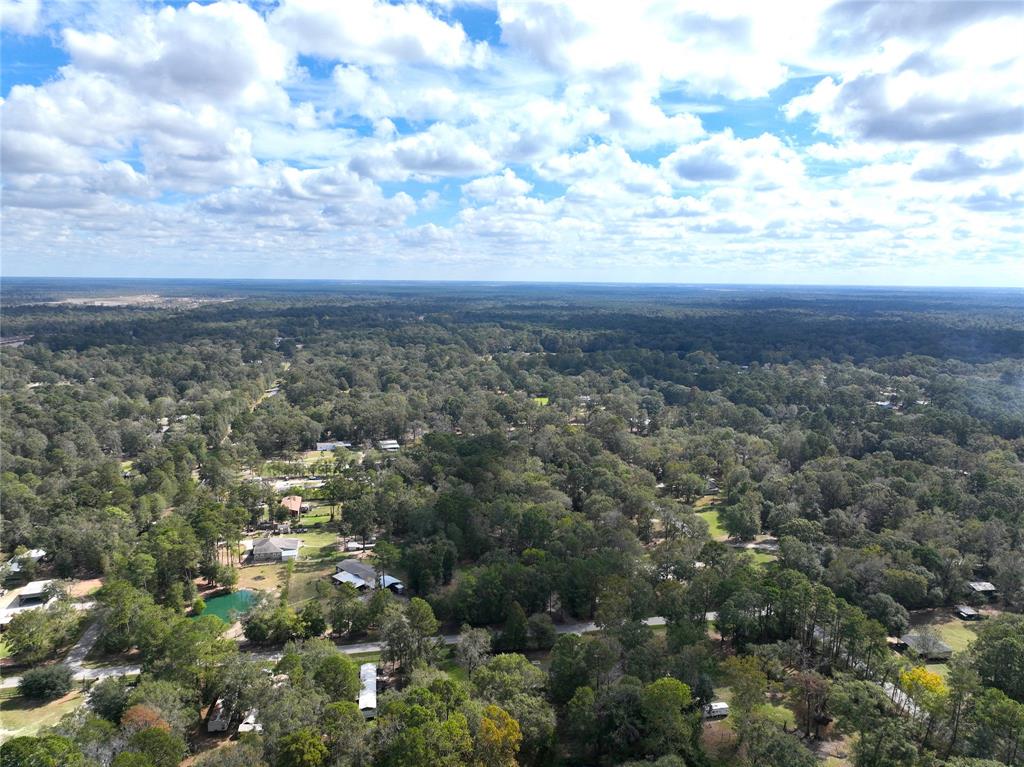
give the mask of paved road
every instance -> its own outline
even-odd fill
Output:
[[[84,668],[82,662],[97,640],[99,632],[99,626],[97,621],[91,625],[69,653],[64,662],[73,669],[75,680],[80,681],[98,680],[112,676],[129,676],[141,673],[141,668],[137,665],[124,665]],[[556,631],[560,634],[583,634],[599,631],[598,626],[592,621],[567,623],[556,625]],[[338,645],[340,651],[349,655],[381,652],[382,642],[364,642]],[[278,651],[256,651],[248,653],[251,658],[272,662],[280,660],[283,652]],[[658,615],[644,620],[648,626],[665,626],[666,619]],[[20,681],[20,677],[7,677],[0,683],[0,688],[16,687]],[[460,638],[458,634],[441,635],[442,642],[447,645],[456,644]],[[718,617],[716,613],[711,612],[706,615],[706,620],[713,620]]]

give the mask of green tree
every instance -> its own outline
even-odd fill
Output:
[[[971,645],[971,653],[974,659],[974,663],[983,683],[1001,690],[1019,702],[1024,702],[1024,615],[1007,614],[986,621],[977,630],[978,639]]]
[[[155,767],[177,767],[186,754],[186,744],[180,736],[159,728],[148,728],[135,733],[128,740],[129,749],[145,755]]]
[[[505,623],[502,631],[496,641],[497,649],[503,652],[518,652],[526,649],[528,642],[528,622],[526,614],[518,602],[513,601],[507,610]]]
[[[26,664],[36,663],[51,657],[56,653],[57,649],[69,642],[78,623],[79,615],[64,598],[47,607],[24,611],[14,615],[5,631],[5,641],[13,657]]]
[[[308,728],[304,728],[282,737],[278,745],[278,754],[274,763],[276,767],[323,767],[329,755],[329,750],[318,733]]]
[[[18,684],[19,693],[27,698],[42,700],[50,700],[63,696],[71,690],[73,681],[73,672],[67,665],[53,665],[29,669],[23,673]]]
[[[320,637],[326,632],[327,624],[320,604],[317,599],[310,599],[303,607],[298,617],[301,624],[302,637],[307,638]]]

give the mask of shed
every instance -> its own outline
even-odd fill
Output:
[[[390,590],[396,594],[400,594],[404,593],[404,584],[397,578],[386,573],[381,576],[381,585],[385,588]]]
[[[283,498],[282,497],[281,506],[288,510],[291,516],[295,517],[299,516],[302,510],[302,496],[290,495]]]
[[[967,586],[972,592],[986,596],[994,596],[996,592],[996,588],[995,585],[987,581],[975,581],[971,582],[968,582]]]
[[[385,452],[395,452],[399,451],[400,447],[399,443],[393,439],[385,439],[378,442],[379,449]]]
[[[332,582],[336,585],[346,584],[350,585],[357,590],[362,591],[371,588],[371,584],[362,578],[346,571],[339,571],[331,576]]]
[[[968,621],[978,620],[981,618],[981,614],[977,610],[970,606],[966,605],[956,605],[953,610],[957,616],[963,620]]]
[[[377,680],[376,665],[372,663],[365,663],[360,666],[360,678],[361,686],[358,698],[358,705],[359,709],[365,718],[370,719],[376,717],[377,697],[377,689],[376,684]]]

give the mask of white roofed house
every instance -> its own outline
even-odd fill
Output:
[[[377,666],[372,663],[365,663],[360,666],[360,681],[361,685],[358,697],[358,707],[363,716],[368,719],[375,718],[377,705]]]
[[[398,452],[400,448],[399,443],[393,439],[378,440],[378,446],[380,450],[391,453]]]
[[[18,613],[34,610],[38,608],[49,606],[57,600],[59,591],[55,586],[55,580],[38,580],[29,583],[19,589],[15,595],[0,612],[0,630],[4,629]]]
[[[355,559],[346,559],[336,564],[336,573],[331,577],[335,585],[348,584],[360,591],[370,590],[376,588],[378,584],[378,576],[376,571],[372,566]]]

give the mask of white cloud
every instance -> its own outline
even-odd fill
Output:
[[[372,0],[349,0],[343,3],[332,0],[284,0],[270,15],[270,22],[275,34],[295,51],[331,60],[378,66],[402,64],[427,64],[450,68],[479,65],[486,59],[487,45],[471,43],[460,25],[452,25],[436,17],[426,7],[412,3],[391,3]]]
[[[44,34],[66,50],[70,63],[11,87],[1,106],[5,262],[32,263],[32,254],[58,262],[63,251],[138,265],[176,257],[218,260],[243,270],[293,263],[387,270],[389,265],[434,264],[440,277],[481,267],[483,274],[575,274],[686,279],[672,269],[684,263],[746,278],[753,268],[852,269],[868,261],[887,275],[942,259],[996,264],[1020,255],[1020,231],[1011,225],[1024,203],[1021,18],[1011,3],[777,3],[701,0],[684,5],[643,1],[628,12],[600,2],[496,2],[498,46],[471,39],[458,21],[462,4],[307,0],[245,5],[227,0],[162,7],[156,0],[4,4],[6,34]],[[781,110],[776,87],[810,72],[814,83]],[[809,122],[820,134],[806,139]]]
[[[661,161],[661,166],[667,177],[677,184],[684,186],[726,184],[742,184],[755,190],[763,191],[798,182],[804,175],[803,163],[798,154],[775,136],[767,133],[752,139],[736,139],[729,129],[697,143],[682,146]]]
[[[514,197],[524,195],[530,192],[532,185],[528,182],[518,177],[515,172],[507,168],[501,174],[492,176],[478,178],[462,186],[461,190],[466,197],[478,201],[493,201],[509,197]]]
[[[28,35],[36,33],[40,20],[41,0],[0,0],[0,27],[6,30],[10,30],[18,34]]]

